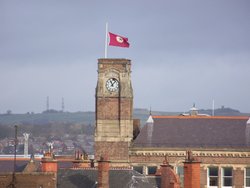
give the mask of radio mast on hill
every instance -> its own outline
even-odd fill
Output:
[[[61,105],[62,109],[62,112],[64,112],[65,105],[64,104],[64,98],[62,96],[62,107]]]
[[[47,96],[47,101],[46,105],[47,109],[45,110],[49,111],[49,96]]]

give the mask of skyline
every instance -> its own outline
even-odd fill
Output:
[[[250,88],[248,83],[250,79],[250,34],[250,2],[246,0],[235,1],[231,0],[212,1],[158,1],[154,3],[147,1],[129,1],[125,4],[117,1],[93,2],[79,1],[52,1],[47,0],[40,2],[25,0],[21,1],[0,1],[0,23],[3,27],[0,31],[0,85],[1,89],[0,102],[0,114],[10,110],[14,113],[39,112],[46,110],[46,99],[49,95],[51,109],[61,109],[61,99],[65,99],[65,111],[94,111],[95,105],[95,89],[97,81],[97,59],[104,58],[105,42],[105,23],[109,22],[109,31],[113,33],[128,37],[130,48],[108,47],[108,58],[126,58],[132,60],[132,83],[134,91],[134,108],[150,108],[154,111],[172,111],[180,112],[188,111],[194,102],[198,109],[211,109],[213,99],[215,103],[215,109],[224,106],[239,110],[243,112],[250,112]]]

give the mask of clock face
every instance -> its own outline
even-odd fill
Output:
[[[111,79],[108,79],[106,83],[106,88],[107,86],[108,91],[113,92],[115,92],[119,90],[119,81],[118,80],[114,78],[109,78]]]

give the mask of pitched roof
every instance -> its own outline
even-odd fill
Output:
[[[247,124],[250,124],[250,117],[247,122]]]
[[[111,169],[109,175],[109,182],[110,188],[118,188],[116,187],[123,188],[135,187],[140,188],[154,188],[159,187],[160,183],[159,178],[155,177],[155,178],[145,176],[133,170],[126,169],[126,170],[122,169],[118,170],[119,169]],[[57,181],[58,188],[69,188],[86,187],[90,187],[94,188],[97,187],[97,177],[98,173],[97,169],[86,169],[82,170],[64,169],[65,170],[61,169],[58,172],[58,183]]]
[[[34,171],[36,167],[37,171],[41,170],[40,169],[40,159],[36,159],[32,165],[32,162],[30,166],[29,162],[30,164],[30,160],[28,159],[21,159],[17,158],[16,163],[16,171],[18,172],[22,172],[27,170],[31,170],[31,167]],[[3,172],[13,172],[14,168],[14,160],[11,156],[11,158],[0,158],[0,173]],[[73,166],[72,161],[68,160],[65,161],[61,160],[59,161],[58,162],[58,168],[63,169],[68,168],[72,168]]]
[[[219,116],[221,117],[195,116],[153,116],[154,124],[147,124],[143,127],[135,141],[133,147],[165,147],[184,148],[188,147],[197,148],[203,147],[210,148],[247,148],[246,137],[246,123],[249,118],[247,117],[227,117]]]
[[[0,160],[0,173],[3,172],[13,172],[14,170],[14,161],[13,159],[11,160]],[[16,172],[22,172],[25,168],[27,164],[30,161],[18,160],[16,162]]]

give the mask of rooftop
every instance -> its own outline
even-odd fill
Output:
[[[246,134],[246,125],[249,117],[244,117],[236,116],[238,117],[216,116],[152,116],[153,120],[153,123],[148,123],[143,127],[138,136],[134,142],[133,147],[159,147],[182,148],[203,148],[201,147],[210,148],[233,148],[235,149],[246,148],[250,149],[248,141],[250,136]]]

